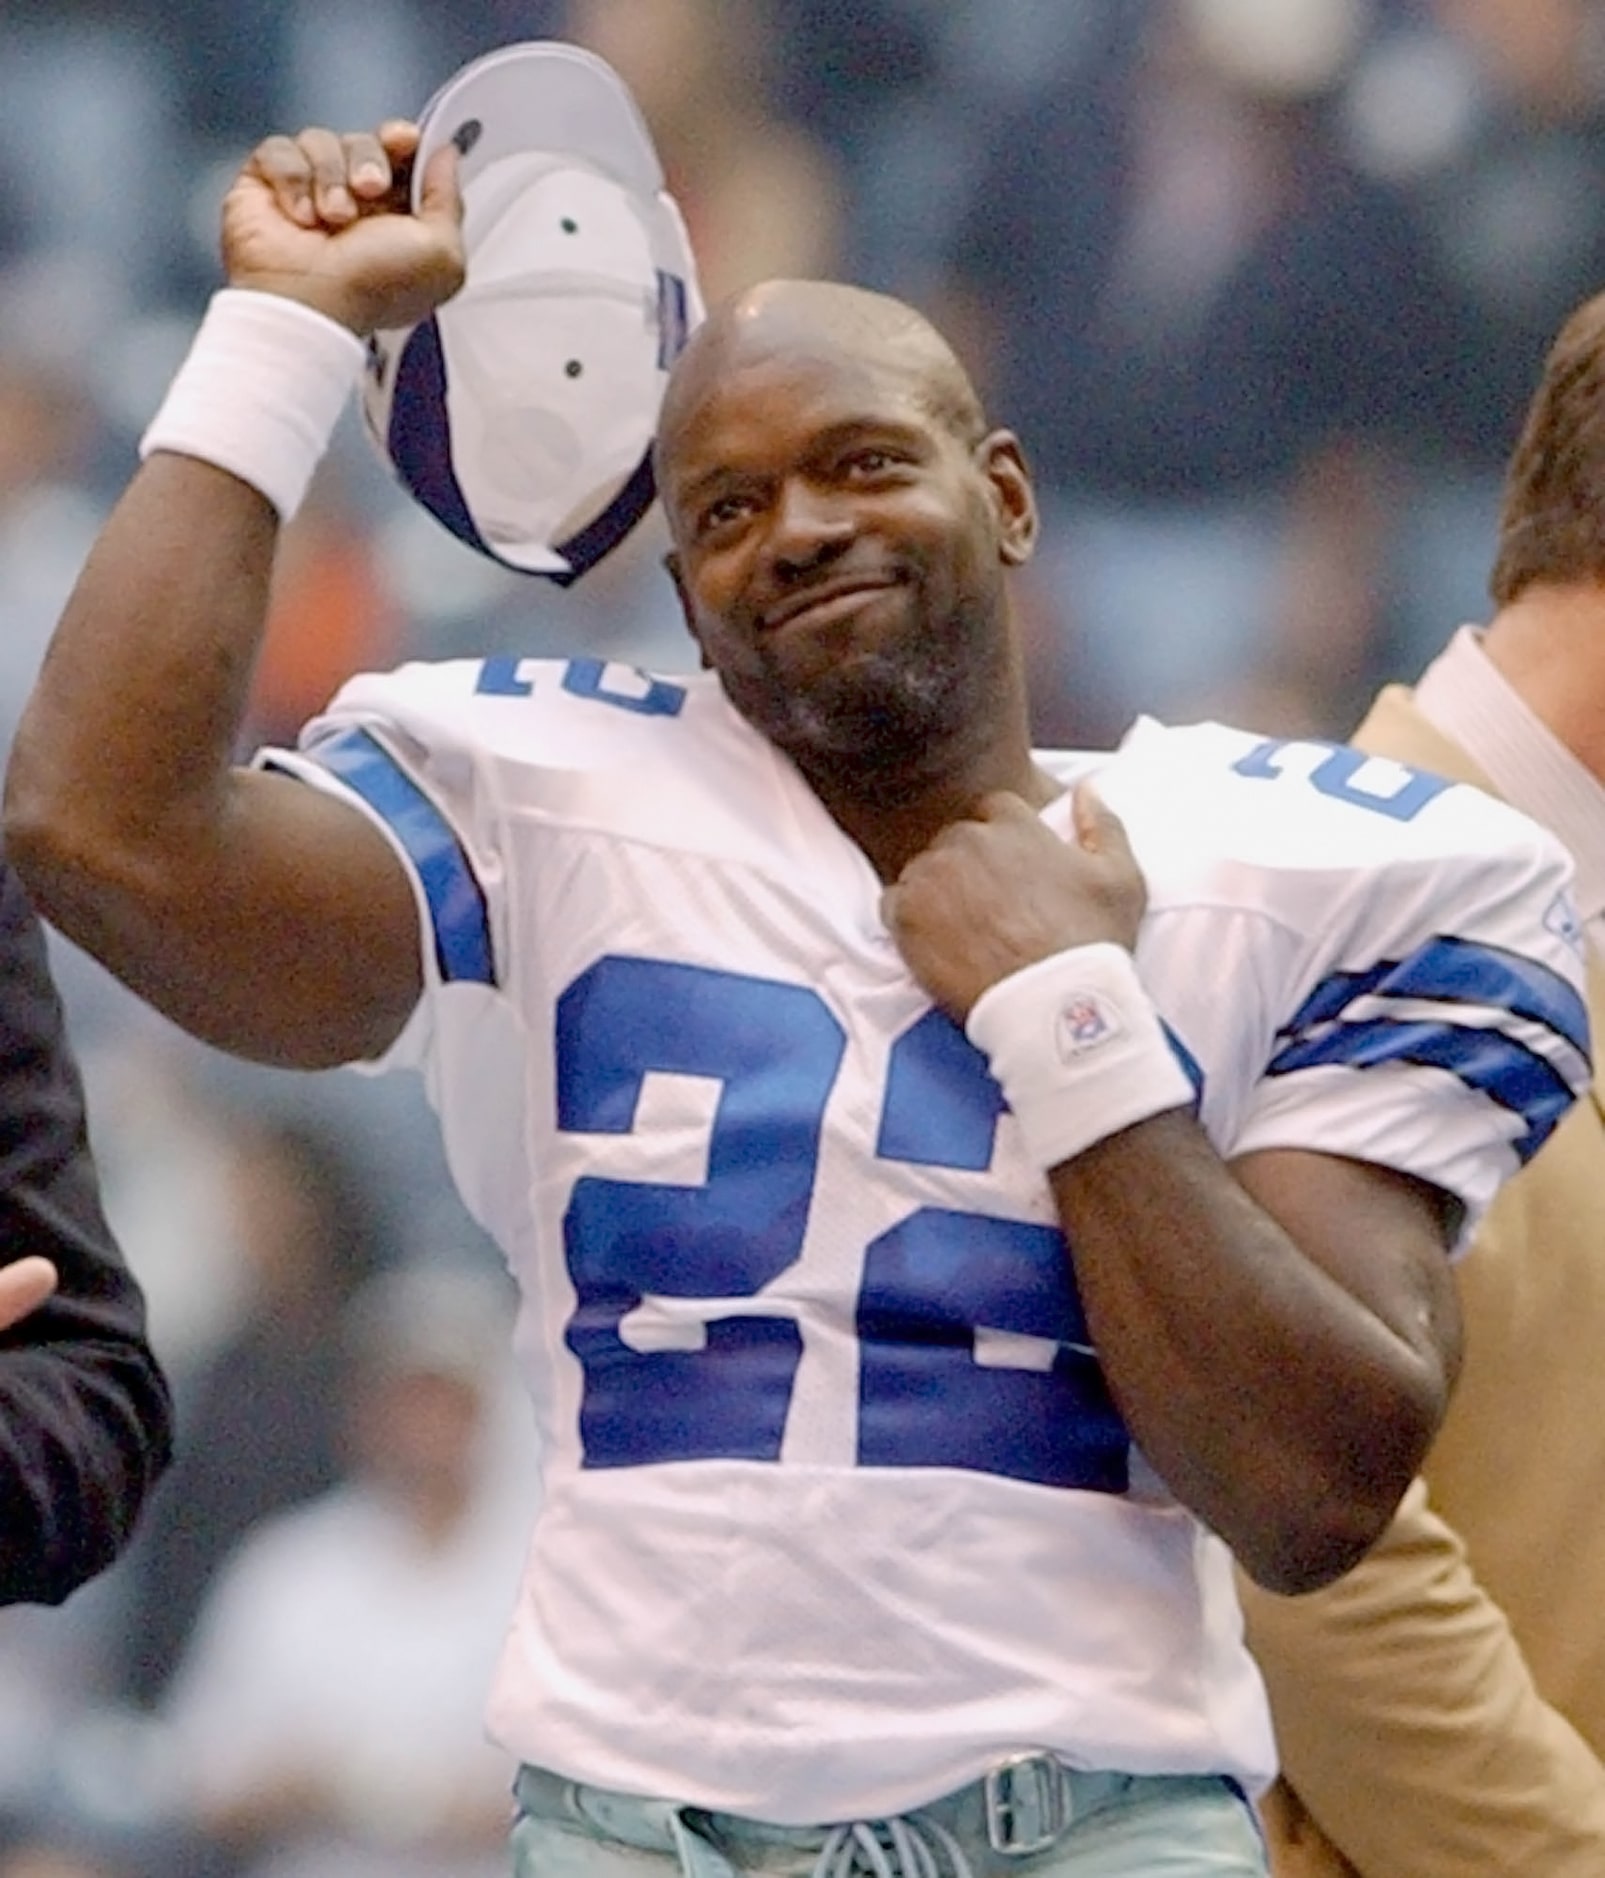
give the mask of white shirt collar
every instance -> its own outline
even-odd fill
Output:
[[[1605,785],[1558,739],[1486,655],[1478,628],[1462,627],[1413,688],[1416,707],[1437,730],[1464,749],[1508,803],[1552,831],[1570,851],[1578,867],[1575,890],[1580,916],[1597,941],[1605,918]]]

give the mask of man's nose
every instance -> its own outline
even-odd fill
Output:
[[[783,485],[776,504],[770,532],[770,550],[777,573],[784,575],[802,574],[834,558],[850,543],[855,529],[849,505],[833,493],[816,487],[803,478],[794,478]]]

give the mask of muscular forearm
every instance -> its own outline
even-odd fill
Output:
[[[417,993],[416,916],[409,887],[386,840],[350,807],[286,777],[231,767],[265,615],[277,524],[269,502],[231,474],[188,456],[158,452],[141,470],[101,536],[66,612],[19,734],[6,791],[6,841],[41,910],[141,996],[182,1026],[221,1049],[293,1067],[320,1067],[381,1051],[401,1027]]]
[[[1442,1413],[1447,1383],[1431,1337],[1409,1338],[1323,1271],[1234,1179],[1190,1117],[1172,1111],[1105,1139],[1054,1171],[1052,1178],[1088,1322],[1108,1381],[1138,1445],[1177,1495],[1226,1540],[1255,1579],[1282,1591],[1306,1590],[1339,1575],[1380,1532],[1418,1463]]]
[[[69,602],[16,738],[6,786],[7,847],[43,911],[94,950],[104,951],[104,894],[115,882],[119,945],[131,943],[130,918],[160,929],[165,901],[211,873],[226,831],[232,757],[264,621],[278,524],[265,498],[228,473],[189,457],[158,453],[141,468],[101,535]]]
[[[461,284],[464,269],[453,151],[432,164],[415,214],[408,174],[417,127],[392,123],[376,135],[307,131],[301,140],[269,138],[254,151],[225,197],[221,246],[229,289],[216,297],[146,436],[149,457],[102,533],[69,604],[15,744],[5,818],[15,860],[44,912],[134,990],[183,1027],[225,1051],[307,1069],[378,1055],[397,1037],[421,990],[418,912],[409,875],[387,836],[351,801],[272,772],[231,767],[265,619],[279,516],[293,516],[362,367],[360,332],[415,323]]]
[[[1257,1579],[1281,1590],[1307,1589],[1341,1573],[1382,1529],[1438,1425],[1458,1347],[1458,1316],[1444,1256],[1447,1200],[1421,1183],[1340,1157],[1289,1149],[1258,1152],[1228,1169],[1186,1108],[1192,1092],[1132,961],[1146,890],[1120,821],[1085,783],[1072,796],[1073,843],[1058,839],[1020,796],[988,796],[908,862],[882,902],[887,924],[917,979],[981,1050],[1015,1115],[1024,1152],[1049,1172],[1091,1335],[1108,1383],[1136,1442],[1179,1497],[1222,1535]]]

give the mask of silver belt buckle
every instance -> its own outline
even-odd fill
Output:
[[[1049,1848],[1071,1823],[1072,1810],[1066,1769],[1054,1755],[1040,1751],[1012,1755],[986,1771],[983,1784],[986,1831],[990,1848],[1001,1856],[1026,1857]]]

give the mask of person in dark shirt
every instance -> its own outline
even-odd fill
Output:
[[[171,1411],[167,1385],[147,1340],[144,1299],[107,1226],[89,1146],[81,1083],[65,1037],[61,1005],[49,971],[43,930],[20,884],[0,854],[0,1603],[59,1603],[111,1563],[128,1541],[145,1498],[170,1457]]]

